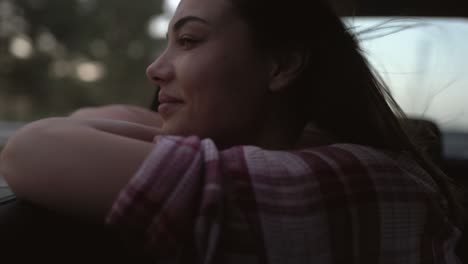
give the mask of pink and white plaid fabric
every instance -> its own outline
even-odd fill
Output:
[[[461,232],[447,220],[446,203],[431,178],[410,160],[402,156],[394,158],[368,147],[348,144],[338,144],[296,151],[271,151],[252,146],[240,146],[219,152],[212,140],[193,137],[162,136],[155,138],[155,148],[136,174],[121,192],[108,215],[107,223],[129,233],[135,243],[141,243],[141,249],[152,253],[156,263],[276,263],[280,264],[327,263],[386,263],[390,264],[429,263],[460,263],[453,251]]]

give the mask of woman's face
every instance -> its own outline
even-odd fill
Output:
[[[229,0],[182,0],[169,26],[167,48],[147,69],[147,76],[161,87],[159,97],[160,105],[158,110],[164,121],[162,129],[164,133],[180,135],[196,135],[203,138],[208,137],[223,145],[250,143],[265,118],[268,104],[268,80],[270,73],[269,64],[254,48],[247,25],[234,11]]]

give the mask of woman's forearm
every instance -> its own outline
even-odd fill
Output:
[[[25,126],[9,140],[0,157],[0,171],[14,191],[20,197],[44,205],[50,208],[82,215],[99,221],[103,219],[120,189],[124,186],[137,170],[151,150],[153,145],[141,139],[148,139],[155,136],[149,129],[124,122],[111,123],[100,120],[75,120],[63,118],[58,118],[38,121]]]
[[[87,118],[87,119],[78,118],[74,118],[68,121],[72,122],[82,126],[88,127],[107,133],[120,136],[148,142],[152,142],[155,136],[161,134],[161,130],[159,128],[131,122],[127,121],[94,118],[94,119]]]
[[[130,105],[115,104],[113,105],[108,105],[97,107],[92,107],[82,108],[72,113],[70,117],[74,118],[89,119],[105,119],[125,121],[129,122],[143,125],[151,127],[159,128],[162,124],[162,120],[159,114],[157,113],[141,107]]]

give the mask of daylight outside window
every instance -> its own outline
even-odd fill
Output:
[[[468,132],[468,107],[466,103],[468,96],[468,40],[468,19],[430,18],[348,18],[347,23],[357,31],[369,31],[360,35],[363,50],[375,68],[385,80],[396,99],[408,115],[433,120],[444,130],[453,131]]]

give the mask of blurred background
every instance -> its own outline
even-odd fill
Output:
[[[100,105],[111,103],[125,103],[148,106],[154,93],[153,88],[146,79],[145,68],[163,46],[164,41],[156,37],[155,26],[150,27],[164,11],[163,1],[151,0],[138,0],[137,2],[122,0],[0,0],[0,120],[22,122],[53,115],[64,115],[79,107]]]

